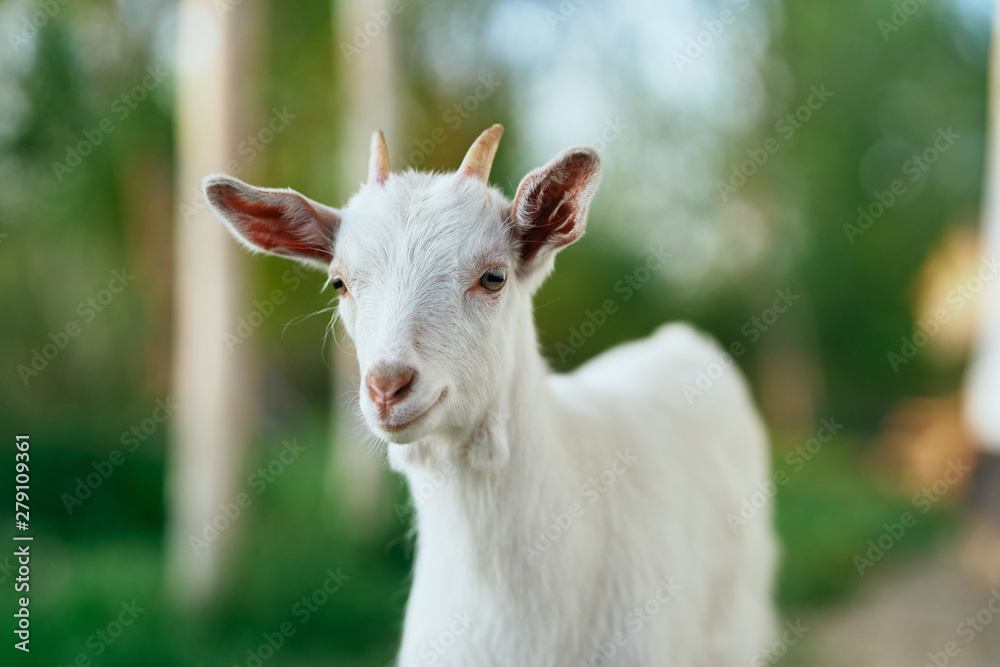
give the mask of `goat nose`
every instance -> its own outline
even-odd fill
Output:
[[[415,370],[410,367],[390,373],[370,373],[366,382],[371,399],[383,414],[390,407],[404,399],[409,393],[415,378]]]

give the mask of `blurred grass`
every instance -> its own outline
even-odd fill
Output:
[[[922,514],[907,497],[890,490],[880,476],[866,464],[864,454],[871,449],[863,441],[841,433],[798,472],[789,472],[789,482],[778,488],[775,520],[784,551],[778,586],[779,601],[787,611],[833,602],[860,584],[869,581],[901,560],[919,553],[941,540],[955,523],[955,512],[944,502],[926,514]],[[896,524],[907,511],[916,517],[916,523],[871,567],[864,568],[864,577],[859,575],[855,556],[865,557],[871,540],[876,540],[886,531],[885,524]],[[777,450],[784,451],[779,441]]]
[[[257,665],[388,665],[398,644],[412,553],[389,500],[383,505],[388,529],[365,544],[350,542],[338,516],[320,501],[325,461],[325,429],[318,423],[298,437],[307,450],[258,496],[234,526],[246,537],[230,577],[233,587],[217,610],[203,619],[183,618],[170,609],[162,584],[161,507],[148,508],[162,492],[162,436],[134,460],[129,460],[69,519],[61,505],[47,510],[63,517],[37,522],[32,575],[33,664],[70,665],[82,653],[97,666],[248,665],[248,651],[259,646],[287,620],[296,630],[279,651]],[[776,520],[785,548],[779,587],[780,602],[789,616],[833,601],[928,546],[948,528],[949,510],[922,515],[906,535],[863,579],[858,576],[852,559],[904,512],[914,510],[907,499],[886,491],[861,464],[862,443],[841,435],[779,489]],[[348,582],[303,623],[292,607],[323,584],[328,569],[348,575]],[[60,480],[50,488],[70,487],[69,471],[88,467],[66,458],[88,449],[45,451],[38,464],[41,476]],[[134,602],[145,611],[98,657],[92,636],[116,618],[123,603]],[[279,443],[258,447],[248,470],[273,459]],[[133,504],[121,496],[131,490],[139,496]],[[401,479],[393,488],[398,499],[404,493]],[[146,527],[142,530],[121,530],[122,523]],[[117,527],[114,531],[100,529],[104,521]],[[67,533],[64,523],[78,527]]]

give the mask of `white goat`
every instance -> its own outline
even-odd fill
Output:
[[[766,664],[774,625],[771,597],[775,550],[770,517],[766,510],[737,531],[726,520],[770,473],[765,432],[739,372],[729,369],[693,402],[681,390],[719,362],[720,348],[686,325],[666,325],[645,340],[618,347],[567,375],[552,375],[539,354],[531,298],[553,267],[556,251],[581,237],[600,173],[599,156],[589,147],[570,148],[523,178],[512,203],[486,182],[503,128],[496,124],[476,140],[456,174],[390,173],[384,138],[375,132],[368,181],[340,211],[288,190],[259,189],[222,174],[205,179],[205,196],[236,236],[251,248],[296,259],[328,271],[339,294],[339,316],[356,345],[361,372],[361,409],[371,430],[387,442],[390,465],[405,474],[418,507],[416,563],[398,665],[510,666],[667,665],[673,667],[719,667]]]

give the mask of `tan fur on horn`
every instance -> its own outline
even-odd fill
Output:
[[[488,182],[490,172],[500,139],[503,133],[503,127],[499,124],[494,124],[480,135],[469,149],[458,171],[460,177],[473,177],[484,182]]]
[[[368,183],[381,185],[385,183],[389,176],[390,170],[388,152],[384,136],[381,131],[375,131],[372,135],[371,142],[368,178]]]

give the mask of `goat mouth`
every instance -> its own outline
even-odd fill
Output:
[[[415,417],[403,423],[395,424],[379,423],[378,427],[387,432],[398,432],[407,429],[421,420],[443,401],[447,394],[447,389],[444,389],[436,400],[427,408]]]

